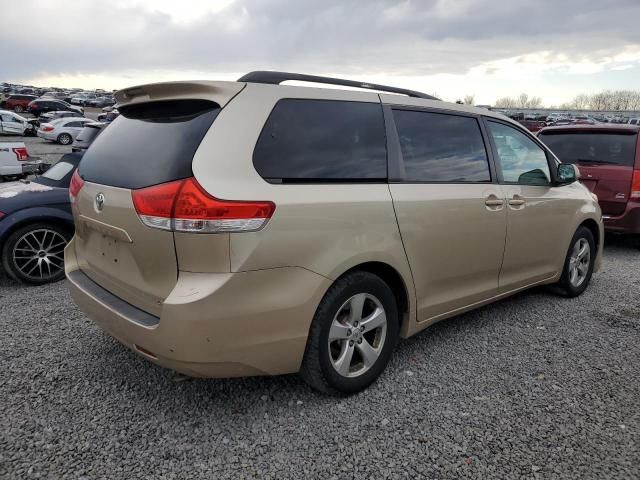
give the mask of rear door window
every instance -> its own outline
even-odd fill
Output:
[[[449,183],[472,182],[491,182],[491,177],[487,153],[478,121],[474,118],[450,114],[405,110],[394,110],[393,114],[398,133],[405,170],[405,182],[428,182]]]
[[[607,164],[627,166],[634,166],[637,141],[637,133],[632,130],[628,133],[614,132],[577,132],[561,131],[555,132],[551,131],[541,133],[538,138],[547,145],[563,163],[577,163],[581,162],[601,164]]]
[[[151,102],[121,107],[119,116],[97,138],[84,156],[78,172],[85,181],[129,189],[136,189],[192,176],[192,162],[194,155],[204,136],[220,111],[220,107],[214,102],[194,99]]]
[[[376,103],[324,100],[294,99],[283,99],[278,102],[271,113],[260,135],[254,151],[253,161],[257,172],[268,181],[299,182],[326,182],[387,181],[386,147],[383,115],[381,105]]]

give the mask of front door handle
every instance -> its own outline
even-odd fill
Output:
[[[519,195],[515,194],[508,202],[510,206],[516,206],[514,207],[524,206],[525,204],[525,200]]]

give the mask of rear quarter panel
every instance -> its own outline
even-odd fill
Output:
[[[310,98],[361,101],[379,103],[378,94],[310,88],[248,84],[241,94],[222,110],[196,153],[193,164],[193,172],[199,183],[211,194],[219,198],[233,200],[270,200],[276,204],[275,213],[264,229],[256,233],[230,234],[230,254],[231,270],[235,272],[285,267],[302,267],[333,280],[351,268],[365,262],[383,262],[394,268],[404,280],[410,302],[410,318],[415,318],[415,296],[409,267],[400,236],[388,184],[270,184],[260,177],[253,166],[253,150],[265,122],[278,100],[284,98]]]

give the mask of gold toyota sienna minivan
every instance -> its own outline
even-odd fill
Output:
[[[399,338],[407,338],[436,322],[538,285],[550,285],[565,296],[581,295],[601,261],[603,226],[597,200],[577,179],[580,172],[572,165],[561,164],[551,151],[517,123],[488,110],[446,103],[419,92],[332,78],[274,72],[253,72],[234,82],[189,81],[143,85],[116,92],[120,115],[97,139],[85,155],[69,189],[77,232],[65,251],[66,273],[73,297],[82,310],[114,338],[151,361],[190,376],[221,377],[298,373],[316,389],[337,394],[355,393],[371,384],[383,371]],[[288,80],[360,87],[360,90],[279,85]]]

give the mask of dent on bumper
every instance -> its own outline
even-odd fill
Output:
[[[69,274],[78,268],[73,255],[66,254],[68,284],[73,298],[80,308],[98,325],[123,344],[157,364],[192,376],[225,377],[292,373],[299,370],[303,356],[310,324],[316,309],[331,281],[304,268],[291,267],[235,273],[215,274],[180,272],[176,286],[164,303],[158,325],[149,327],[137,323],[109,305],[105,300],[81,287]]]

